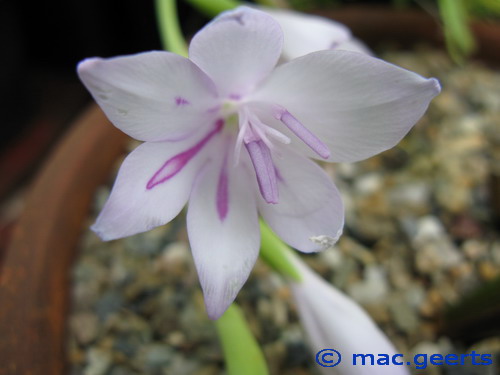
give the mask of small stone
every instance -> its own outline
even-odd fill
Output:
[[[93,341],[97,336],[99,328],[99,324],[98,319],[96,315],[90,312],[81,312],[74,315],[70,317],[70,326],[73,333],[80,344],[85,345]]]
[[[392,295],[389,301],[389,309],[394,319],[394,321],[398,328],[407,333],[410,334],[414,332],[418,326],[418,319],[416,314],[410,305],[406,301],[404,296],[400,295]]]
[[[110,315],[120,310],[123,306],[124,300],[123,302],[123,297],[118,291],[114,290],[110,290],[104,294],[97,302],[95,308],[96,312],[98,316],[101,321],[105,321]]]
[[[168,366],[168,370],[163,372],[162,375],[179,374],[196,374],[203,368],[199,361],[195,358],[189,358],[183,355],[177,355],[172,358],[172,360]]]
[[[371,173],[358,178],[355,182],[355,188],[358,194],[363,195],[368,195],[373,193],[381,189],[383,182],[381,175],[377,173]]]
[[[342,266],[344,257],[342,253],[335,247],[332,248],[324,251],[323,251],[318,254],[318,258],[321,263],[329,267],[329,268],[336,269]]]
[[[386,304],[380,303],[373,303],[371,304],[367,304],[363,306],[366,311],[375,322],[379,324],[384,324],[389,323],[391,319],[387,306],[384,305]]]
[[[437,217],[433,216],[425,216],[418,220],[417,225],[417,230],[414,236],[413,240],[417,243],[424,243],[430,240],[434,240],[442,238],[445,233],[444,227]]]
[[[83,371],[83,375],[102,375],[106,374],[112,363],[112,358],[111,353],[105,350],[98,348],[90,348],[87,354],[87,363]]]
[[[485,256],[485,255],[487,251],[487,245],[482,242],[479,240],[472,239],[464,242],[462,246],[464,254],[471,260],[475,260]]]
[[[388,285],[386,273],[381,267],[373,266],[368,266],[365,271],[363,280],[352,284],[347,287],[348,294],[355,300],[362,304],[370,304],[384,299],[388,291]]]
[[[499,271],[498,267],[493,266],[490,262],[483,261],[478,264],[478,270],[481,277],[484,281],[488,281],[493,279],[496,278],[499,273]]]
[[[393,205],[394,209],[409,208],[420,214],[429,212],[429,204],[428,204],[431,192],[429,184],[424,181],[411,181],[405,184],[399,184],[389,191],[389,202]]]
[[[439,290],[432,288],[427,293],[426,297],[424,301],[420,307],[420,312],[422,316],[430,318],[435,316],[438,312],[442,310],[445,302]]]
[[[174,331],[168,335],[167,340],[168,344],[174,347],[179,347],[185,344],[186,340],[186,338],[183,332],[179,331]]]
[[[405,294],[406,300],[410,306],[416,310],[421,306],[425,299],[425,291],[421,285],[416,283],[414,283],[405,290]]]
[[[163,344],[153,343],[140,347],[140,348],[134,360],[135,365],[140,369],[142,373],[150,373],[161,368],[165,366],[172,360],[173,354],[173,349]]]
[[[395,289],[404,290],[408,288],[411,285],[412,281],[409,274],[407,267],[401,257],[392,257],[389,259],[389,263],[387,267],[389,272],[389,279],[391,283]]]
[[[412,239],[413,246],[416,250],[416,254],[415,258],[417,269],[423,273],[433,273],[440,270],[444,270],[457,265],[463,260],[461,254],[445,232],[444,227],[436,217],[432,216],[427,216],[418,220],[415,233]]]
[[[166,274],[170,278],[178,278],[185,274],[192,264],[191,255],[187,244],[183,242],[176,242],[171,244],[170,244],[163,250],[161,255],[157,258],[154,266],[155,270]]]

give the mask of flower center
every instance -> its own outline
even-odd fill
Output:
[[[221,111],[226,118],[229,126],[235,129],[236,125],[235,117],[237,114],[238,135],[236,141],[234,153],[235,164],[239,163],[242,145],[244,145],[252,162],[256,175],[261,195],[267,203],[278,203],[278,172],[273,161],[272,152],[275,148],[273,141],[288,145],[292,141],[288,136],[261,121],[258,113],[270,113],[274,118],[282,123],[294,134],[319,155],[326,159],[331,155],[327,146],[322,142],[288,111],[280,106],[266,103],[254,102],[245,103],[231,100],[223,104]]]

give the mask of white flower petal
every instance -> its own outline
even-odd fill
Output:
[[[300,283],[292,282],[292,291],[297,301],[297,307],[300,317],[310,341],[314,353],[326,348],[338,350],[342,356],[342,360],[339,365],[334,368],[338,375],[363,375],[367,373],[377,375],[389,374],[394,375],[408,375],[407,365],[382,365],[378,366],[362,365],[352,366],[352,354],[373,354],[377,360],[380,353],[391,356],[397,353],[393,345],[362,308],[352,300],[329,284],[312,271],[295,255],[290,254],[290,258],[298,269],[303,279]],[[326,374],[331,374],[331,368],[319,368]],[[401,361],[402,357],[396,360]]]
[[[278,236],[294,248],[306,252],[319,251],[334,244],[341,233],[344,220],[344,211],[342,202],[338,191],[330,179],[321,168],[312,161],[290,150],[286,146],[279,149],[282,157],[274,157],[278,179],[279,199],[278,204],[267,204],[261,197],[259,201],[259,210],[264,219]]]
[[[240,166],[235,167],[228,161],[213,160],[205,167],[196,181],[189,202],[187,217],[187,225],[190,243],[195,263],[204,295],[208,315],[212,319],[218,319],[232,302],[246,280],[258,256],[260,241],[260,234],[253,185],[248,171]]]
[[[224,12],[194,36],[190,44],[189,53],[190,59],[208,74],[215,82],[221,96],[237,99],[251,91],[255,86],[271,72],[278,60],[281,52],[283,40],[282,32],[277,22],[264,12],[245,7],[240,7],[233,11]]]
[[[178,214],[186,203],[190,193],[193,182],[204,161],[209,147],[199,150],[197,155],[186,155],[186,151],[192,149],[199,141],[200,135],[197,140],[194,136],[187,140],[175,142],[147,142],[142,144],[126,157],[121,167],[109,198],[92,228],[103,240],[111,240],[146,231],[169,222]],[[164,168],[168,161],[174,161]]]
[[[286,10],[264,8],[264,10],[279,22],[284,34],[283,56],[285,60],[291,60],[315,51],[324,50],[340,45],[350,39],[351,33],[347,27],[337,22],[322,17]]]
[[[350,162],[361,160],[391,148],[401,140],[425,112],[431,99],[441,91],[437,79],[426,79],[414,73],[367,55],[346,51],[333,51],[329,50],[312,53],[278,67],[264,84],[253,96],[250,100],[274,103],[285,108],[322,141],[327,145],[331,153],[329,161]],[[312,157],[316,157],[295,137],[291,135],[294,144]],[[275,126],[280,127],[275,120]]]
[[[96,101],[116,127],[132,137],[142,141],[155,141],[176,139],[182,137],[214,119],[215,113],[210,110],[218,104],[216,91],[213,82],[194,64],[186,58],[164,51],[157,51],[107,59],[92,58],[82,61],[77,68],[79,76]]]

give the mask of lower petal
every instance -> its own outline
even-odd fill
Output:
[[[189,238],[195,263],[204,295],[208,315],[212,319],[218,319],[233,301],[246,280],[258,256],[260,241],[260,236],[256,205],[250,171],[241,166],[235,167],[225,160],[212,160],[202,171],[196,181],[190,198],[187,216],[187,223]]]
[[[276,233],[280,237],[291,246],[301,251],[308,252],[320,251],[334,244],[341,234],[344,221],[344,208],[338,190],[323,170],[316,164],[310,160],[284,147],[279,150],[283,158],[275,158],[280,198],[278,203],[273,205],[268,204],[263,200],[259,200],[259,210],[264,219]]]
[[[205,159],[203,151],[194,157],[167,180],[150,188],[148,184],[165,162],[184,152],[198,141],[193,137],[188,140],[176,142],[146,142],[137,147],[124,161],[120,169],[110,196],[92,228],[103,240],[111,240],[150,230],[155,227],[165,224],[177,216],[186,203],[195,177]]]

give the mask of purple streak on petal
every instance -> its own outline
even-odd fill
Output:
[[[234,100],[239,100],[241,99],[241,95],[233,93],[232,92],[229,96],[229,99]]]
[[[330,152],[327,146],[317,137],[305,127],[302,123],[286,110],[282,110],[276,115],[277,119],[284,123],[288,128],[308,146],[315,152],[324,159],[328,159],[330,156]]]
[[[179,106],[185,106],[190,104],[190,102],[186,99],[182,97],[178,96],[175,99],[176,105]]]
[[[228,212],[229,198],[228,185],[227,154],[224,159],[222,167],[220,172],[216,196],[216,205],[219,218],[222,222],[226,217]]]
[[[224,122],[221,118],[215,122],[215,128],[211,131],[193,147],[176,155],[165,162],[161,168],[157,170],[151,179],[147,182],[146,188],[149,190],[153,188],[157,185],[165,182],[180,172],[187,163],[203,148],[212,137],[222,130]]]
[[[256,140],[245,144],[246,147],[252,161],[255,171],[261,194],[266,202],[275,204],[278,203],[278,192],[276,171],[272,160],[271,153],[269,149],[262,140]]]

